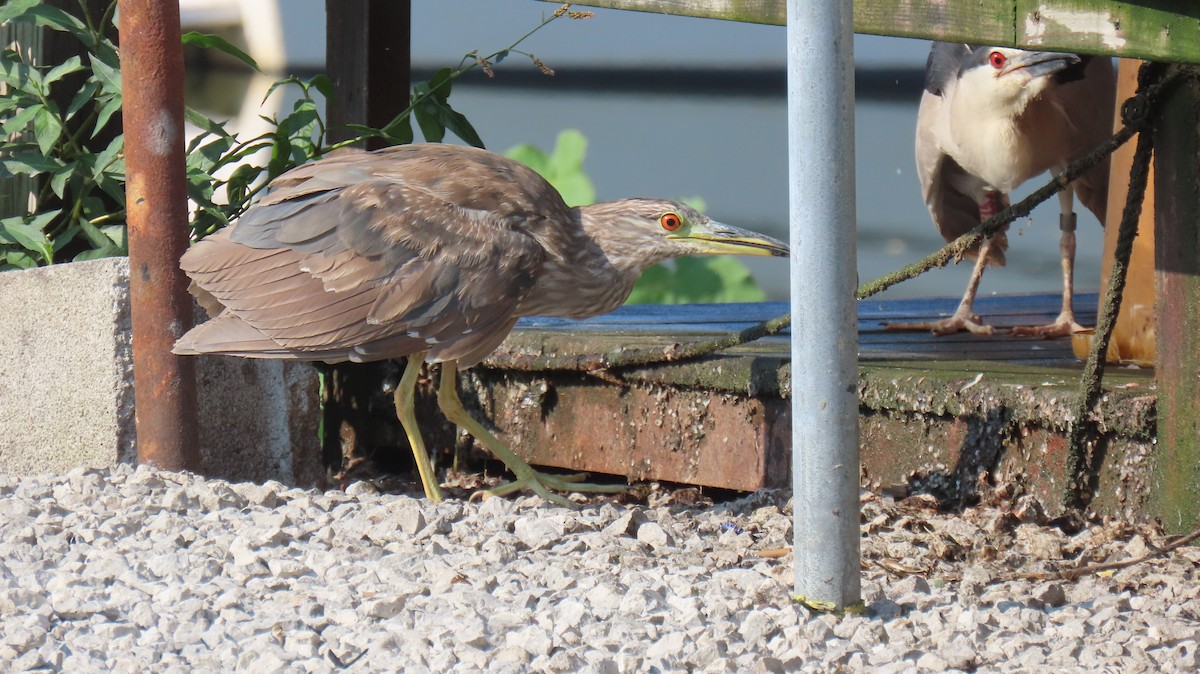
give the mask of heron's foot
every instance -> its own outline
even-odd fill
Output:
[[[1011,328],[1011,334],[1015,335],[1030,336],[1048,338],[1068,336],[1088,329],[1076,322],[1072,312],[1062,312],[1053,323],[1040,326],[1020,326]]]
[[[538,471],[517,455],[502,441],[466,411],[457,392],[456,381],[457,364],[452,361],[443,364],[438,394],[439,405],[448,419],[474,437],[507,466],[516,479],[481,492],[480,497],[503,495],[526,489],[553,503],[568,507],[575,507],[573,503],[555,492],[621,493],[628,488],[622,485],[600,485],[581,482],[587,476],[583,474],[553,475]]]
[[[522,465],[509,465],[517,479],[477,493],[473,498],[477,495],[481,498],[506,495],[526,489],[557,505],[572,507],[577,505],[557,492],[578,492],[614,494],[624,492],[629,488],[625,485],[610,485],[586,483],[587,474],[554,475],[538,471],[522,461]]]
[[[979,316],[961,307],[953,316],[938,321],[903,323],[886,323],[883,328],[888,331],[920,331],[927,330],[938,336],[942,336],[963,331],[968,331],[974,334],[989,335],[996,333],[994,327],[982,322]]]

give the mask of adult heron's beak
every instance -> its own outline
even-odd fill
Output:
[[[685,233],[669,236],[671,238],[692,243],[695,248],[694,254],[733,254],[757,256],[776,256],[783,257],[789,255],[789,248],[787,244],[776,239],[751,231],[716,222],[711,221],[695,226]]]
[[[1024,70],[1025,74],[1031,79],[1052,74],[1080,62],[1080,57],[1074,54],[1050,52],[1021,52],[1011,55],[1000,74],[1007,74],[1019,70]]]

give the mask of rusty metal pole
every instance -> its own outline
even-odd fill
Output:
[[[118,0],[127,183],[126,192],[132,319],[137,448],[139,462],[170,470],[197,469],[199,462],[194,364],[192,360],[172,355],[171,346],[193,323],[192,305],[178,262],[187,245],[186,185],[183,126],[183,66],[179,3],[156,0]]]

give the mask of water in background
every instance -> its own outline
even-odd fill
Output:
[[[784,88],[784,33],[783,28],[598,9],[594,20],[557,22],[522,46],[560,72],[557,78],[539,78],[526,57],[514,54],[498,67],[495,79],[467,76],[457,82],[450,102],[471,120],[490,149],[501,151],[524,141],[551,148],[560,129],[577,128],[591,141],[585,167],[596,184],[599,199],[628,196],[703,197],[713,218],[787,238],[786,102]],[[860,280],[867,281],[930,253],[942,244],[922,202],[913,165],[913,131],[927,42],[858,36],[855,47],[860,79],[856,117],[858,268]],[[554,5],[514,0],[447,0],[413,5],[413,64],[418,73],[457,63],[465,52],[498,50],[529,29]],[[980,292],[1059,291],[1057,200],[1053,199],[1010,230],[1009,267],[987,272]],[[957,296],[966,284],[969,264],[934,271],[885,292],[884,297]],[[1080,289],[1098,289],[1102,231],[1090,213],[1080,213],[1077,279]],[[785,259],[744,258],[771,299],[787,299],[788,273]],[[289,42],[305,45],[316,56],[324,52],[321,20],[291,21],[307,34]],[[1037,187],[1036,180],[1014,194],[1014,201]],[[246,100],[261,100],[261,93],[250,91]],[[227,83],[214,86],[217,91],[230,92]]]

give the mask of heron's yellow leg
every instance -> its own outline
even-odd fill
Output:
[[[424,354],[415,354],[410,356],[401,379],[394,394],[394,399],[397,415],[404,429],[410,444],[426,497],[437,504],[444,499],[434,474],[434,470],[416,422],[415,407],[415,386],[424,358]]]
[[[439,405],[447,418],[473,436],[506,465],[517,479],[485,491],[485,495],[502,495],[526,488],[532,491],[548,501],[565,506],[574,506],[569,500],[550,490],[607,493],[620,493],[627,489],[622,485],[604,485],[583,483],[584,475],[555,476],[539,472],[519,457],[503,442],[497,438],[465,410],[457,390],[457,364],[453,362],[442,363],[438,395]]]

